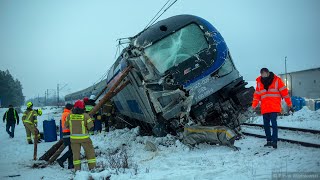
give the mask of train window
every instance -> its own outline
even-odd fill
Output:
[[[115,66],[111,66],[111,68],[109,70],[107,78],[107,81],[110,81],[113,76],[113,67]]]
[[[156,68],[160,73],[163,73],[170,68],[177,65],[193,56],[203,50],[209,47],[204,35],[203,31],[195,24],[191,24],[187,26],[168,36],[157,42],[149,47],[145,49],[145,53]]]
[[[121,65],[119,63],[118,66],[115,67],[114,72],[114,73],[118,73],[116,72],[120,71],[120,69]]]
[[[230,73],[231,71],[232,73],[233,67],[234,67],[230,57],[229,55],[228,57],[225,61],[225,62],[220,69],[219,68],[218,75],[221,76],[219,77],[224,76]]]

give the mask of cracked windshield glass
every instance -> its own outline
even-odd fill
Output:
[[[145,53],[156,68],[161,74],[170,68],[181,63],[182,62],[190,58],[190,57],[204,49],[209,48],[203,32],[197,24],[191,24],[181,29],[175,33],[170,35],[159,41],[153,45],[145,49]]]

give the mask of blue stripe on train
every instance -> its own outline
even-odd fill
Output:
[[[141,110],[139,105],[136,100],[127,100],[127,103],[131,111],[132,112],[140,114],[144,114],[143,113]]]
[[[224,63],[227,57],[228,53],[228,48],[223,38],[219,32],[214,28],[212,24],[205,20],[205,19],[198,17],[202,22],[209,30],[212,33],[214,41],[217,45],[217,58],[211,67],[204,72],[204,73],[197,77],[196,77],[188,82],[189,83],[184,84],[184,87],[186,87],[199,80],[205,77],[219,69]]]

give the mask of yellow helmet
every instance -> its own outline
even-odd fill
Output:
[[[33,103],[32,102],[28,102],[27,104],[27,108],[29,108],[33,106]]]

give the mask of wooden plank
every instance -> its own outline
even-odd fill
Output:
[[[35,126],[36,130],[34,140],[34,150],[33,159],[36,160],[37,160],[37,150],[38,138],[38,134],[39,132],[37,128]]]
[[[43,160],[48,161],[51,157],[59,148],[63,143],[63,139],[60,139],[57,143],[52,146],[46,153],[39,158],[39,160]]]
[[[115,95],[114,91],[116,91],[116,89],[118,86],[122,81],[125,77],[127,77],[128,74],[132,68],[132,66],[130,66],[126,68],[123,72],[119,78],[110,89],[99,102],[89,113],[91,115],[95,114],[105,103]],[[126,84],[128,84],[127,82]]]
[[[65,148],[65,146],[63,143],[59,148],[51,157],[48,162],[50,164],[54,162],[60,155]]]

